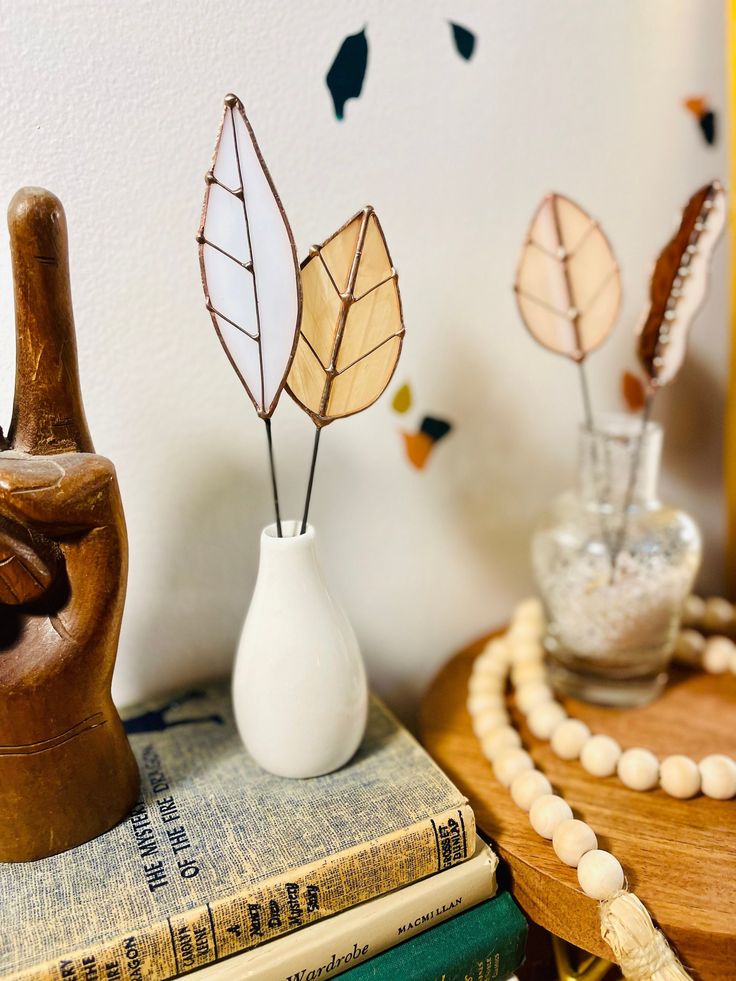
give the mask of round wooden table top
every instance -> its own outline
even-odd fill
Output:
[[[612,851],[623,865],[629,883],[676,948],[689,970],[704,981],[736,978],[736,801],[716,801],[700,796],[688,801],[677,801],[658,789],[647,793],[627,790],[615,777],[599,780],[588,775],[578,762],[559,761],[548,746],[533,737],[514,707],[510,707],[525,747],[580,818],[594,827],[601,848]],[[420,735],[427,750],[471,801],[479,828],[496,843],[500,856],[509,864],[513,894],[531,919],[550,932],[594,954],[611,959],[612,953],[599,934],[598,904],[579,891],[575,870],[559,862],[550,844],[536,835],[524,814],[497,781],[474,736],[466,707],[467,683],[474,657],[483,648],[484,639],[451,659],[435,678],[421,704]],[[697,760],[714,751],[736,756],[736,677],[676,672],[662,696],[649,706],[621,711],[565,700],[568,713],[584,720],[593,731],[612,735],[623,747],[644,746],[661,757],[684,752]]]

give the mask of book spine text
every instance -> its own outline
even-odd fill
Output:
[[[456,917],[436,925],[414,940],[400,944],[373,959],[357,965],[350,976],[352,981],[444,981],[504,981],[514,974],[523,961],[528,926],[508,894],[502,894]],[[315,981],[306,976],[298,981]]]
[[[331,915],[465,861],[473,851],[475,840],[475,819],[469,805],[463,805],[397,832],[267,881],[247,893],[214,899],[199,907],[100,944],[10,976],[7,981],[167,981],[246,950]]]
[[[457,867],[376,899],[331,918],[220,963],[215,969],[218,981],[313,981],[317,978],[334,977],[396,945],[472,908],[492,896],[496,891],[495,869],[497,859],[488,848],[481,846],[477,854]],[[211,973],[206,968],[201,981],[206,981]]]

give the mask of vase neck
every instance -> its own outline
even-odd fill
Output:
[[[620,511],[628,497],[632,505],[645,506],[656,502],[662,442],[662,429],[657,423],[649,422],[643,430],[641,418],[620,415],[600,416],[593,431],[584,425],[580,431],[579,458],[579,488],[581,497],[586,505],[609,508],[613,511]]]
[[[304,534],[299,534],[301,522],[295,521],[284,521],[282,525],[283,537],[279,537],[275,525],[271,525],[265,528],[261,535],[259,572],[295,575],[307,574],[317,566],[315,532],[313,526],[308,526]]]

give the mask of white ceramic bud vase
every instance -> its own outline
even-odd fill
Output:
[[[299,522],[282,522],[284,537],[278,538],[275,524],[262,531],[257,581],[237,650],[232,692],[236,722],[242,740],[255,761],[268,772],[291,778],[310,778],[336,770],[353,756],[363,737],[367,719],[368,691],[364,666],[355,634],[345,614],[329,593],[316,553],[316,534],[311,526],[299,535]]]

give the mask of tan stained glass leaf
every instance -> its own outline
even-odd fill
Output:
[[[609,242],[596,221],[575,203],[560,194],[550,194],[543,199],[532,220],[520,258],[514,288],[520,314],[525,325],[538,342],[556,352],[580,361],[604,340],[614,325],[620,307],[621,289],[619,269]]]
[[[724,189],[717,180],[705,185],[693,194],[683,209],[678,229],[659,255],[652,272],[648,309],[638,329],[637,353],[651,386],[660,387],[670,382],[679,370],[684,359],[689,329],[703,303],[707,290],[710,259],[726,221],[726,197]]]
[[[322,245],[313,247],[301,267],[302,317],[296,353],[288,376],[287,387],[293,398],[311,417],[319,428],[335,420],[362,411],[378,399],[391,380],[401,351],[404,329],[398,281],[378,218],[371,207],[365,207]]]

